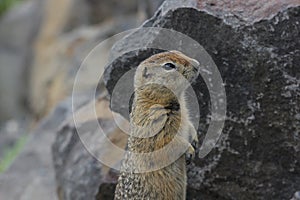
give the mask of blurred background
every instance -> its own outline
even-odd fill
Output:
[[[4,171],[9,165],[21,147],[28,134],[44,116],[48,114],[58,103],[70,95],[74,78],[82,61],[92,48],[99,42],[122,31],[137,27],[146,19],[150,17],[163,1],[147,1],[129,0],[125,1],[107,0],[0,0],[0,105],[0,172]]]
[[[57,104],[71,95],[73,82],[78,68],[91,49],[95,47],[98,43],[120,32],[137,27],[155,12],[162,0],[150,1],[128,0],[124,1],[112,0],[0,0],[0,176],[9,168],[19,154],[25,151],[24,146],[31,148],[30,153],[24,155],[24,160],[20,161],[21,165],[16,164],[16,169],[11,169],[12,173],[7,172],[9,179],[12,183],[4,186],[0,184],[1,191],[0,199],[18,199],[26,193],[24,186],[34,182],[32,178],[27,179],[27,183],[20,183],[20,179],[25,179],[24,169],[29,173],[30,163],[34,163],[38,166],[40,161],[35,161],[42,156],[48,167],[52,165],[50,150],[53,139],[46,139],[30,147],[28,143],[33,134],[40,134],[35,131],[42,119],[50,113]],[[40,156],[32,155],[41,150],[38,145],[48,147],[47,153]],[[83,92],[90,85],[88,77],[82,85]],[[62,113],[57,113],[57,122],[63,119]],[[54,199],[54,184],[49,199]],[[99,57],[99,68],[104,68]],[[33,193],[29,192],[29,199],[33,198]],[[4,183],[5,175],[3,175],[0,182]],[[43,199],[37,195],[36,199]],[[72,103],[68,102],[69,108]],[[17,177],[14,181],[12,177]],[[54,122],[55,126],[59,123]]]

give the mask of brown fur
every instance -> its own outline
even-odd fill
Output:
[[[198,75],[198,71],[195,71],[195,65],[199,64],[194,60],[177,51],[163,53],[157,54],[147,59],[139,65],[135,77],[135,95],[131,117],[131,135],[128,141],[128,152],[125,156],[122,167],[115,194],[115,199],[129,199],[133,200],[144,199],[171,200],[180,200],[185,199],[186,191],[186,171],[185,154],[180,154],[182,149],[186,149],[193,154],[193,150],[189,142],[189,138],[197,139],[196,132],[188,117],[188,112],[185,105],[184,94],[186,87],[186,80],[191,81]],[[176,65],[176,71],[165,71],[161,66],[168,61]],[[173,153],[181,155],[175,162],[170,163]],[[141,173],[138,169],[150,169]],[[160,164],[164,166],[161,168],[155,168]],[[145,156],[148,152],[152,156]]]

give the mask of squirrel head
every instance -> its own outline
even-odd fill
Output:
[[[136,89],[144,86],[150,84],[160,85],[165,87],[172,91],[176,95],[182,94],[192,81],[199,75],[199,71],[200,65],[198,61],[189,57],[178,51],[170,51],[156,54],[143,61],[138,67],[136,72],[134,81],[134,85]]]

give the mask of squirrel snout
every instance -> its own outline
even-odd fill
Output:
[[[191,59],[190,62],[194,69],[198,70],[200,66],[200,63],[195,59]]]
[[[197,60],[193,59],[192,58],[190,62],[193,68],[193,71],[198,74],[200,70],[200,64]]]

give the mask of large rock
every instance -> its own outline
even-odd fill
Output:
[[[300,148],[299,137],[300,125],[299,121],[300,111],[300,59],[299,42],[300,1],[259,1],[253,0],[245,2],[236,0],[223,3],[216,1],[174,0],[167,0],[151,19],[144,24],[145,27],[158,27],[172,29],[187,35],[200,43],[212,58],[218,67],[225,85],[227,100],[227,115],[222,136],[212,152],[203,159],[198,158],[189,166],[187,199],[290,199],[300,188]],[[166,41],[157,41],[158,35],[137,31],[115,45],[112,53],[117,59],[106,68],[105,82],[110,94],[121,76],[130,69],[134,68],[144,59],[160,50],[146,48],[153,44]],[[202,78],[198,78],[197,83],[193,86],[200,104],[201,116],[199,124],[199,138],[203,138],[209,124],[210,102],[207,89]],[[126,111],[128,103],[119,98],[117,102],[112,102],[112,109],[128,117]],[[134,48],[141,42],[145,44],[143,49],[126,52],[126,50]],[[171,41],[180,46],[180,41]]]
[[[94,116],[93,102],[91,102],[82,107],[74,113],[76,121],[75,125],[72,116],[67,121],[62,124],[52,148],[53,158],[56,173],[57,193],[60,200],[70,200],[91,199],[104,200],[113,198],[114,190],[117,179],[117,171],[111,169],[100,162],[92,155],[100,154],[113,162],[117,161],[116,165],[119,165],[122,155],[115,152],[107,151],[109,149],[107,144],[100,142],[103,141],[103,136],[99,136],[98,130],[94,123],[100,124],[109,139],[116,145],[124,149],[127,141],[127,137],[117,126],[113,119],[113,116],[109,108],[109,102],[106,97],[103,95],[97,99],[95,106],[97,114],[97,118],[92,117]],[[128,126],[128,122],[123,120],[122,119],[124,125]]]

